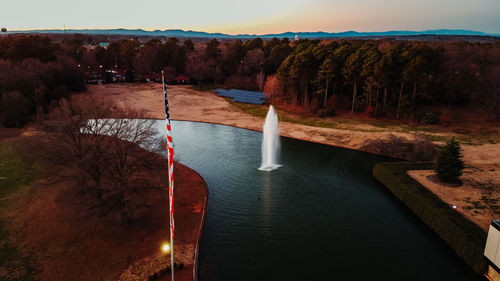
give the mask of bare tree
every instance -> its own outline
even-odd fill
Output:
[[[365,140],[361,149],[368,152],[388,155],[394,157],[416,161],[416,160],[425,161],[431,160],[434,156],[436,150],[435,145],[424,136],[422,135],[415,135],[413,140],[409,140],[403,137],[399,137],[389,133],[385,138],[369,139]]]
[[[187,73],[196,80],[198,81],[198,86],[200,86],[202,81],[208,76],[209,68],[209,67],[205,59],[204,59],[202,54],[197,53],[193,52],[189,58],[186,67]]]
[[[258,86],[260,91],[263,91],[265,85],[266,79],[265,73],[264,73],[262,69],[256,76],[256,82]]]
[[[269,75],[265,81],[264,92],[268,98],[271,103],[276,101],[282,98],[283,93],[282,88],[282,86],[277,76],[275,75]]]
[[[419,134],[415,134],[414,136],[412,160],[423,161],[428,161],[433,159],[436,153],[436,147],[425,135]]]
[[[260,49],[254,49],[247,52],[240,67],[239,72],[244,75],[251,76],[255,75],[254,74],[259,72],[262,68],[264,64],[265,60],[265,56],[262,50]]]
[[[144,119],[144,114],[127,112],[127,116],[131,116],[138,119],[115,119],[111,118],[116,112],[85,97],[73,97],[70,101],[62,100],[57,108],[43,121],[44,133],[35,139],[30,140],[24,147],[29,147],[36,158],[48,167],[53,167],[49,171],[50,178],[69,182],[74,186],[73,191],[77,195],[85,213],[92,217],[108,218],[115,222],[122,223],[128,223],[140,217],[149,206],[148,202],[160,185],[152,180],[154,171],[164,163],[161,158],[145,150],[158,151],[160,147],[153,121],[148,119]]]

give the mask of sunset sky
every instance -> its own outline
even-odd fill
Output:
[[[308,31],[340,32],[349,30],[366,31],[446,29],[468,29],[500,34],[500,0],[342,0],[260,0],[246,1],[224,0],[154,0],[132,1],[126,0],[116,1],[94,0],[75,1],[59,0],[3,0],[0,11],[0,26],[10,30],[29,29],[61,29],[65,26],[72,29],[93,28],[141,28],[147,30],[162,29],[179,29],[236,34],[244,33],[257,34]]]

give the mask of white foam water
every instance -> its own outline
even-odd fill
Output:
[[[272,171],[282,166],[278,162],[280,150],[279,127],[277,114],[274,110],[272,104],[270,107],[263,126],[262,154],[262,159],[261,166],[257,169],[264,171]]]

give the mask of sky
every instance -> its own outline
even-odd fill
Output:
[[[226,0],[143,0],[139,1],[121,0],[43,0],[2,0],[0,11],[0,27],[5,27],[9,30],[44,29],[77,29],[138,28],[149,30],[179,29],[234,34],[260,34],[279,33],[288,31],[297,32],[314,31],[339,32],[352,30],[360,32],[398,30],[457,29],[466,29],[500,34],[500,0],[311,0],[254,0],[250,1]]]

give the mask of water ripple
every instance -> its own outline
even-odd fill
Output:
[[[194,169],[204,177],[209,188],[208,212],[200,249],[200,281],[225,280],[402,280],[475,280],[477,276],[434,234],[371,177],[371,169],[376,162],[390,159],[365,153],[283,138],[281,142],[281,168],[271,172],[259,171],[262,133],[225,126],[187,122],[173,122],[172,127],[176,160]],[[163,130],[163,123],[159,122],[158,129]]]

